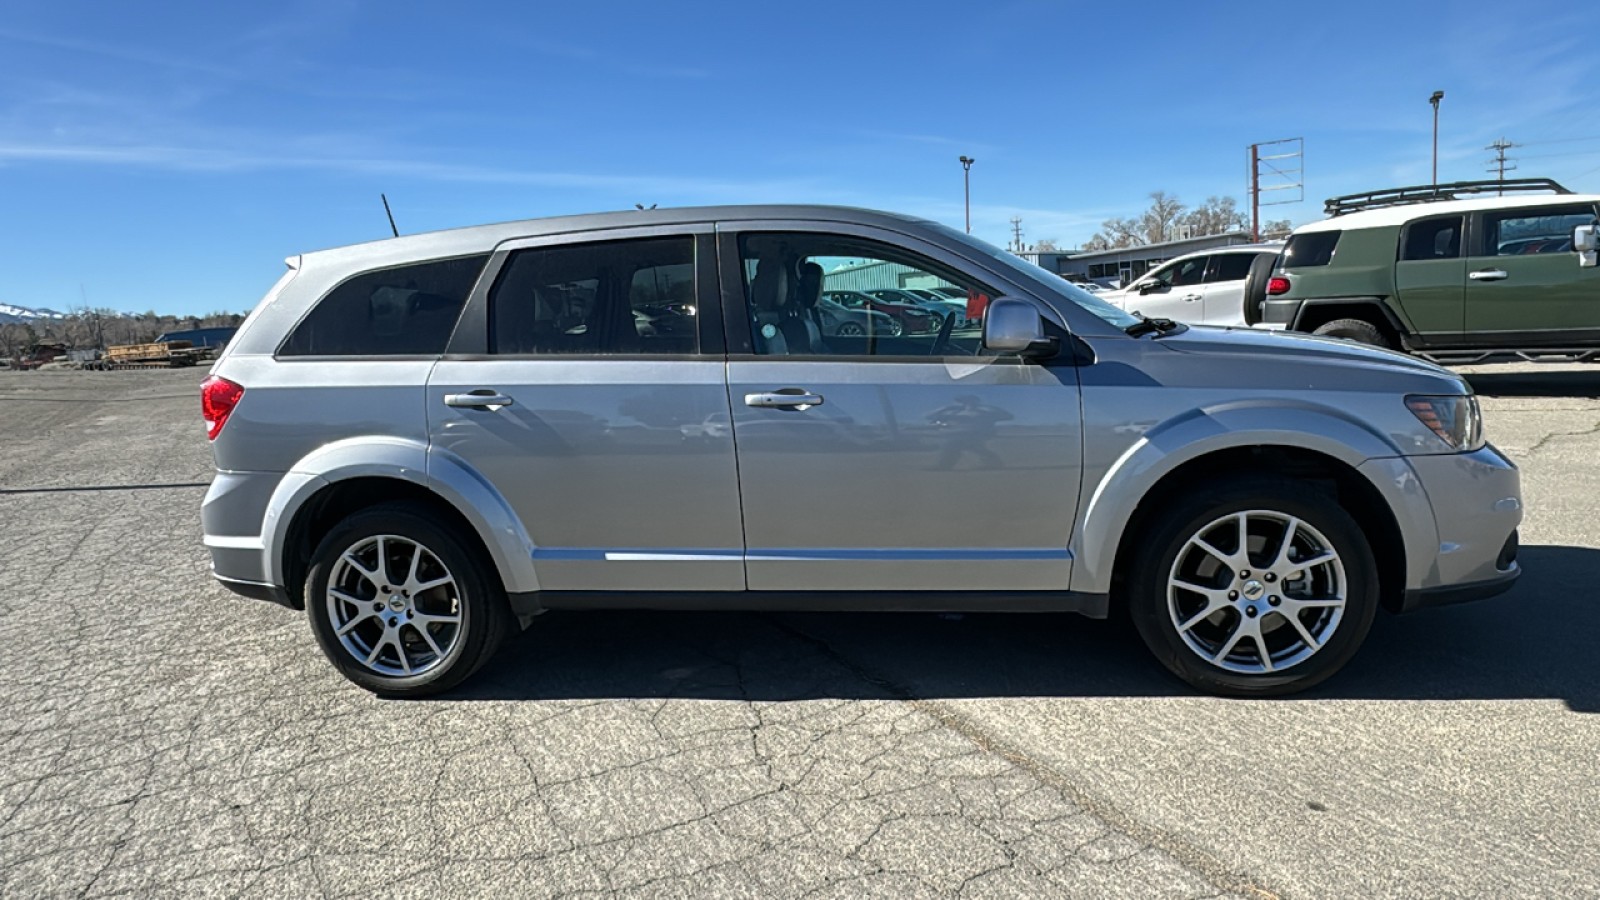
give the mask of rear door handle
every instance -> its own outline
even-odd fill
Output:
[[[824,403],[824,397],[802,388],[784,388],[770,392],[745,394],[744,401],[747,406],[759,408],[789,408],[804,410]]]
[[[446,406],[460,408],[487,409],[491,411],[497,411],[501,408],[513,405],[514,399],[491,389],[477,389],[466,393],[446,394],[443,399]]]
[[[1508,274],[1505,270],[1497,269],[1483,269],[1469,273],[1469,278],[1476,281],[1496,281],[1508,278]]]

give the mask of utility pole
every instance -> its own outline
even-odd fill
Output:
[[[1022,238],[1022,232],[1021,223],[1022,219],[1018,216],[1013,216],[1010,220],[1012,227],[1013,235],[1011,251],[1019,254],[1023,251]]]
[[[1438,125],[1439,106],[1445,94],[1442,90],[1436,90],[1431,94],[1429,101],[1433,109],[1433,139],[1432,162],[1432,184],[1436,190],[1438,184],[1437,165]]]
[[[1496,153],[1495,158],[1489,161],[1490,167],[1489,171],[1497,173],[1497,180],[1503,183],[1505,179],[1505,172],[1517,169],[1513,161],[1507,158],[1506,151],[1520,145],[1510,142],[1502,136],[1500,139],[1492,143],[1485,148]],[[1503,190],[1497,192],[1499,196],[1503,196]]]
[[[962,154],[958,159],[963,168],[965,225],[966,233],[971,234],[970,209],[970,169],[976,159]]]
[[[1250,156],[1250,184],[1251,212],[1251,244],[1260,243],[1259,158],[1259,144],[1253,144],[1249,146]]]
[[[1251,207],[1252,242],[1260,242],[1260,206],[1300,202],[1304,197],[1304,144],[1303,137],[1256,143],[1249,145],[1249,191]],[[1275,191],[1292,191],[1294,194],[1276,194],[1282,199],[1262,201],[1262,192],[1270,193]],[[1263,147],[1270,151],[1265,154],[1261,152]],[[1263,175],[1268,182],[1263,186]]]

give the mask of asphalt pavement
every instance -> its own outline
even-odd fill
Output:
[[[211,583],[196,513],[211,469],[196,400],[201,371],[0,373],[0,896],[205,895],[844,897],[1580,896],[1600,894],[1600,664],[1591,643],[1600,629],[1600,366],[1513,365],[1465,369],[1483,397],[1490,437],[1524,468],[1523,580],[1508,594],[1479,603],[1378,620],[1364,649],[1342,674],[1311,693],[1273,702],[1202,698],[1164,673],[1123,626],[1068,616],[555,612],[539,619],[466,687],[441,700],[380,701],[342,681],[320,657],[302,613],[234,597]]]

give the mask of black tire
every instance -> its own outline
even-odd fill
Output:
[[[1395,349],[1393,344],[1383,330],[1367,320],[1346,318],[1333,320],[1322,325],[1313,330],[1313,335],[1342,338],[1386,349]]]
[[[306,607],[312,630],[325,656],[342,675],[362,688],[384,696],[402,698],[424,697],[449,690],[471,676],[496,653],[510,630],[511,616],[508,601],[492,565],[480,548],[436,523],[427,506],[398,502],[369,507],[346,518],[327,534],[314,552],[305,584]],[[423,574],[436,577],[441,569],[455,582],[399,600],[400,581],[392,578],[406,563],[373,568],[395,593],[378,594],[379,586],[371,583],[371,597],[363,590],[372,580],[341,560],[344,555],[381,537],[398,537],[424,549],[428,555],[407,582]],[[363,620],[350,631],[352,645],[377,648],[379,665],[410,666],[405,644],[417,650],[426,667],[413,674],[386,674],[369,666],[344,644],[334,619],[352,611]],[[329,579],[338,574],[347,587],[362,602],[330,601]],[[412,615],[456,616],[454,625],[423,624],[429,635],[424,638]],[[402,553],[405,543],[385,541],[374,546],[398,546],[385,552]],[[436,655],[423,642],[449,641]],[[397,602],[393,610],[378,601],[384,597]],[[369,601],[375,605],[370,613],[363,608]]]
[[[1262,319],[1262,305],[1266,298],[1267,286],[1279,255],[1271,253],[1260,253],[1252,263],[1248,271],[1243,290],[1243,320],[1247,325],[1256,326]]]
[[[853,322],[845,322],[838,327],[836,334],[839,336],[862,336],[866,334],[865,330],[860,324]]]
[[[1380,601],[1376,562],[1362,529],[1332,497],[1306,489],[1302,483],[1267,477],[1241,475],[1175,503],[1141,534],[1127,583],[1129,615],[1145,644],[1170,671],[1200,691],[1227,696],[1271,696],[1293,693],[1312,687],[1336,673],[1355,655],[1370,628]],[[1286,522],[1273,535],[1274,516],[1299,520],[1296,533],[1305,548],[1322,538],[1337,555],[1337,562],[1308,565],[1305,581],[1289,581],[1286,576],[1267,577],[1269,559],[1282,545]],[[1216,557],[1189,544],[1191,539],[1206,533],[1225,541],[1234,524],[1216,524],[1235,513],[1256,513],[1247,545],[1248,581]],[[1277,662],[1271,670],[1241,672],[1224,668],[1190,642],[1225,653],[1232,629],[1252,624],[1266,635],[1241,641],[1221,662],[1240,668],[1260,668],[1263,657]],[[1345,596],[1342,610],[1312,606],[1289,613],[1292,592],[1304,595],[1342,581]],[[1168,582],[1176,576],[1186,583],[1204,580],[1219,591],[1216,610],[1206,619],[1198,615],[1207,608],[1201,594],[1177,589],[1169,597]],[[1320,643],[1313,649],[1295,634],[1285,615],[1293,614]],[[1235,599],[1229,588],[1242,588],[1256,599]],[[1192,626],[1189,639],[1180,632],[1179,617]],[[1210,559],[1215,572],[1207,580],[1203,566]],[[1237,539],[1218,550],[1237,550]],[[1296,662],[1294,655],[1310,651]],[[1198,559],[1201,568],[1189,568]]]

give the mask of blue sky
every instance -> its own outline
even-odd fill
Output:
[[[378,193],[387,192],[402,232],[656,203],[826,202],[870,206],[962,222],[960,154],[972,155],[973,232],[1004,245],[1012,216],[1021,216],[1026,240],[1084,241],[1106,217],[1137,214],[1156,188],[1192,203],[1227,193],[1245,201],[1247,144],[1304,136],[1306,201],[1266,211],[1298,223],[1320,218],[1320,199],[1336,193],[1429,181],[1432,90],[1441,89],[1440,180],[1482,177],[1492,139],[1512,139],[1522,175],[1551,175],[1574,189],[1600,192],[1600,67],[1594,14],[1575,3],[1080,4],[1076,3],[452,3],[303,2],[118,4],[8,0],[0,28],[0,302],[63,309],[80,304],[183,314],[251,308],[294,252],[379,238],[388,233]]]

